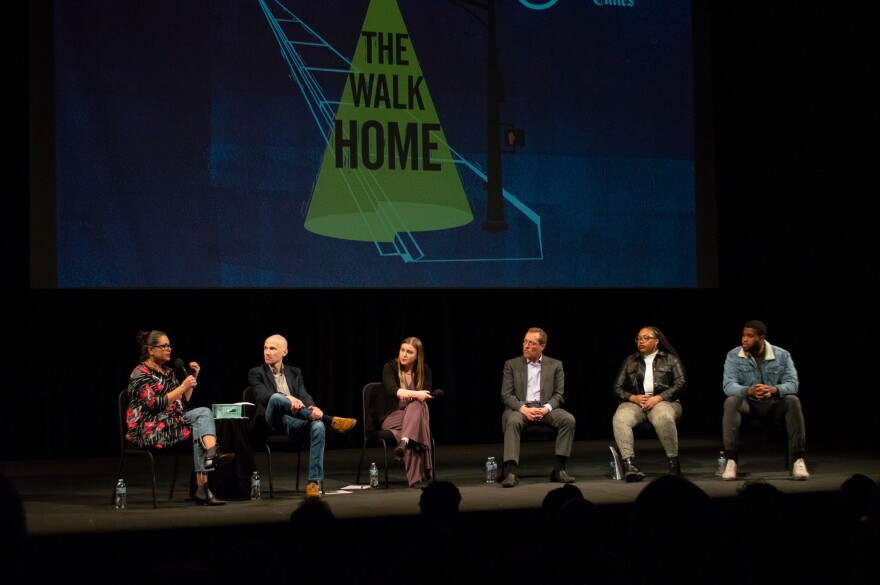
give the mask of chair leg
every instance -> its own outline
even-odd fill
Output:
[[[273,476],[272,465],[271,450],[268,444],[266,444],[265,447],[267,455],[268,466],[269,478],[269,488],[270,498],[274,498],[273,483]]]
[[[390,485],[389,480],[389,473],[388,454],[387,443],[383,438],[382,442],[384,454],[385,478],[385,488],[389,489]]]
[[[296,491],[299,492],[300,486],[300,477],[301,461],[302,449],[298,448],[297,451],[297,461],[296,484]]]
[[[175,487],[178,472],[179,464],[179,458],[180,454],[179,451],[175,455],[175,459],[169,494],[169,501],[173,500],[173,495]]]
[[[152,480],[152,491],[153,505],[154,509],[158,508],[156,492],[157,492],[156,481],[156,473],[153,454],[148,451],[144,451],[148,458],[150,463],[151,472]]]
[[[365,439],[360,456],[357,468],[357,473],[356,478],[355,485],[360,485],[361,470],[363,465],[365,452],[367,444],[367,440]]]
[[[436,461],[435,457],[436,451],[436,443],[434,440],[433,435],[431,438],[431,460],[432,480],[436,481]]]
[[[148,458],[151,470],[152,486],[152,500],[154,509],[158,508],[157,500],[156,473],[153,455],[148,451],[145,450],[141,451],[131,451],[135,454],[143,454]],[[120,463],[117,474],[117,479],[123,477],[125,461],[125,450],[120,459]],[[111,499],[111,503],[115,503],[115,485],[114,487],[113,495]]]

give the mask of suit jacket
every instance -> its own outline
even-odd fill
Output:
[[[501,393],[502,402],[507,409],[518,411],[526,402],[526,394],[528,378],[527,360],[521,356],[505,361]],[[549,404],[553,410],[562,406],[564,402],[564,374],[562,361],[543,355],[541,359],[541,377],[540,381],[541,397],[541,404]]]
[[[268,363],[251,369],[248,374],[248,383],[253,388],[255,396],[255,414],[249,424],[252,431],[263,432],[269,432],[269,426],[265,419],[266,407],[271,396],[278,391],[274,376]],[[300,369],[289,365],[283,365],[283,370],[289,390],[293,396],[297,397],[307,406],[316,406],[315,402],[304,386]]]

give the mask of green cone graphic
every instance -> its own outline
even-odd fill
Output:
[[[350,240],[384,242],[393,241],[396,233],[449,229],[471,223],[473,216],[396,0],[373,0],[368,9],[361,35],[314,190],[305,223],[305,229],[321,235]]]

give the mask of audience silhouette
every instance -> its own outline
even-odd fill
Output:
[[[17,490],[4,474],[0,473],[0,583],[16,584],[24,581],[23,566],[22,561],[27,533],[26,518],[23,503]]]
[[[785,496],[777,487],[762,481],[751,481],[743,484],[738,490],[729,513],[731,530],[726,535],[724,582],[734,584],[785,583],[791,574],[790,567],[795,564],[791,549],[796,540]]]
[[[875,582],[880,568],[876,559],[879,549],[876,528],[876,508],[878,497],[878,483],[863,474],[855,474],[844,481],[835,496],[830,512],[828,532],[829,536],[828,554],[840,561],[827,564],[825,575],[828,580],[844,584],[862,585]]]
[[[462,499],[460,491],[451,481],[434,481],[422,491],[419,502],[420,512],[423,518],[436,524],[440,524],[445,526],[455,522],[458,518],[459,506]]]
[[[633,584],[694,584],[705,585],[719,582],[717,547],[713,546],[715,526],[710,522],[711,508],[708,495],[691,481],[680,476],[668,475],[655,478],[640,492],[632,506],[627,539],[619,545],[623,561],[629,568],[630,577]]]
[[[397,552],[394,558],[398,560],[386,571],[383,564],[383,583],[409,583],[446,584],[467,581],[472,575],[472,569],[480,560],[481,545],[470,538],[461,521],[459,509],[462,498],[460,491],[452,482],[434,480],[422,490],[419,500],[419,517],[415,526],[404,534],[389,534],[389,541]]]
[[[592,502],[584,497],[581,491],[570,483],[548,493],[541,504],[544,528],[544,558],[553,560],[536,577],[543,581],[549,572],[551,582],[563,584],[596,583],[620,583],[626,574],[622,559],[610,548],[620,544],[609,538],[611,526],[602,510]]]

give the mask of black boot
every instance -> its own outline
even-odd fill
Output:
[[[215,445],[207,450],[205,461],[205,469],[212,469],[226,464],[232,461],[235,457],[235,453],[222,453],[219,449],[219,445]]]
[[[681,476],[681,473],[679,459],[678,457],[670,457],[669,460],[669,470],[668,474],[674,476]]]
[[[404,456],[406,447],[408,443],[402,440],[398,444],[394,451],[394,461],[398,462],[402,460]]]
[[[629,483],[641,481],[646,476],[636,466],[633,457],[624,460],[625,481]]]
[[[215,497],[206,484],[198,485],[194,498],[195,502],[200,505],[217,506],[226,504],[226,501]]]

